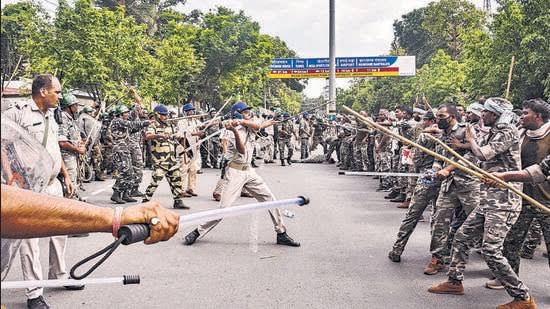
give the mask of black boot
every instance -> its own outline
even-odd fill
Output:
[[[281,166],[286,166],[284,159],[279,160],[281,161]]]
[[[190,207],[186,206],[181,199],[179,199],[174,201],[173,208],[178,209],[190,209]]]
[[[286,232],[282,232],[284,233],[277,233],[277,244],[282,245],[290,246],[295,247],[300,247],[300,243],[294,240],[289,236],[288,236]]]
[[[144,195],[145,194],[139,191],[139,187],[137,186],[135,187],[134,187],[130,193],[130,196],[133,197],[143,197]]]
[[[400,255],[395,252],[393,250],[388,253],[388,257],[392,262],[399,263],[401,261],[400,256]]]
[[[131,191],[127,190],[125,191],[123,191],[122,195],[122,199],[127,202],[136,202],[138,201],[134,199],[130,196],[129,192]]]
[[[287,161],[287,162],[290,167],[291,163],[291,158],[289,157],[288,156]]]
[[[400,194],[395,198],[390,200],[390,202],[396,202],[401,203],[406,201],[406,194],[400,193],[402,194]]]
[[[111,196],[111,200],[117,204],[125,204],[125,202],[121,197],[121,192],[116,190],[113,190],[113,195]]]
[[[255,160],[253,160],[251,161],[251,165],[253,168],[257,168],[258,166],[255,162]]]
[[[184,244],[189,246],[195,243],[197,239],[200,235],[197,228],[184,237]]]
[[[383,198],[386,199],[393,199],[399,196],[399,192],[394,190],[392,190],[388,195]]]

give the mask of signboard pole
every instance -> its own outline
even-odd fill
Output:
[[[335,113],[336,109],[336,90],[335,86],[336,74],[335,44],[335,0],[330,0],[329,9],[329,56],[330,60],[329,83],[329,113]]]

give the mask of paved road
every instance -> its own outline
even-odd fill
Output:
[[[391,246],[404,212],[383,199],[384,193],[375,193],[376,181],[366,177],[338,176],[334,165],[295,164],[291,167],[263,166],[258,170],[279,198],[289,198],[301,195],[310,196],[310,206],[292,209],[296,215],[293,219],[285,218],[289,234],[303,244],[299,249],[275,245],[275,236],[269,216],[264,212],[227,219],[202,240],[190,247],[182,245],[182,237],[193,228],[186,227],[168,242],[150,246],[139,244],[121,247],[91,276],[106,277],[128,274],[140,274],[142,282],[139,286],[104,285],[87,286],[83,291],[70,292],[60,289],[46,289],[45,297],[54,308],[316,308],[491,308],[510,300],[505,292],[488,290],[482,286],[491,274],[478,254],[473,253],[467,269],[464,296],[430,295],[426,290],[431,284],[444,280],[445,275],[426,276],[421,273],[428,260],[429,230],[428,223],[420,223],[407,248],[400,264],[391,263],[385,255]],[[534,260],[523,260],[521,275],[532,291],[541,308],[550,308],[550,272],[540,248]],[[108,244],[113,239],[108,235],[95,235],[85,238],[70,238],[67,253],[67,263],[71,265]],[[216,170],[206,170],[199,178],[198,197],[184,200],[192,207],[191,212],[215,208],[218,204],[211,200],[211,192],[220,172]],[[96,182],[88,185],[85,194],[92,203],[113,207],[109,201],[111,180],[103,183]],[[1,292],[2,302],[9,308],[25,308],[24,290]],[[172,207],[168,186],[164,181],[155,195],[166,207]],[[21,280],[20,265],[16,262],[6,280]],[[46,253],[47,243],[43,240],[42,245],[44,271],[46,271]],[[240,198],[238,204],[250,203],[254,200]],[[149,182],[150,172],[146,172],[145,182]]]

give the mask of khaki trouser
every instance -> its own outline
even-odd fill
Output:
[[[43,274],[40,259],[40,255],[39,238],[25,239],[21,241],[20,251],[21,263],[24,280],[43,280]],[[53,236],[45,239],[49,239],[49,266],[48,279],[67,279],[67,274],[65,260],[65,253],[67,236]],[[57,179],[54,179],[52,184],[46,188],[46,194],[63,197],[61,185]],[[25,295],[30,299],[38,297],[43,294],[43,288],[36,287],[32,288],[28,288]]]
[[[199,170],[200,164],[197,160],[191,160],[189,161],[185,160],[181,165],[182,187],[183,191],[192,190],[194,191],[196,187],[197,175],[197,171]]]
[[[261,177],[257,175],[254,169],[250,168],[243,170],[239,170],[234,168],[228,167],[225,176],[227,182],[223,189],[219,206],[221,208],[230,207],[241,194],[241,192],[244,188],[260,202],[271,201],[275,200],[275,197]],[[286,228],[283,222],[281,210],[277,208],[272,211],[269,209],[269,213],[274,225],[275,231],[278,233],[282,233],[286,231]],[[198,231],[201,236],[203,236],[216,226],[222,219],[207,222],[198,226]]]

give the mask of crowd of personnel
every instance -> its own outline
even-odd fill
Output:
[[[429,217],[431,233],[430,259],[424,271],[427,276],[448,270],[449,280],[428,289],[431,293],[464,294],[462,280],[470,249],[480,252],[495,277],[485,285],[492,289],[504,289],[515,299],[504,308],[536,308],[535,302],[526,285],[519,277],[520,257],[531,259],[542,237],[550,247],[550,216],[509,191],[488,180],[483,181],[393,137],[375,130],[359,119],[342,113],[333,118],[324,116],[319,109],[295,115],[276,109],[259,113],[243,102],[234,102],[229,113],[213,109],[198,111],[193,102],[186,103],[175,113],[161,103],[148,112],[134,91],[134,106],[117,105],[100,114],[99,108],[82,107],[74,95],[62,92],[58,81],[50,75],[40,75],[33,84],[33,101],[17,103],[3,114],[25,128],[52,153],[59,153],[62,159],[53,169],[61,185],[48,187],[47,193],[81,200],[82,164],[93,166],[94,181],[104,181],[110,176],[115,180],[111,202],[119,204],[150,201],[163,178],[169,183],[175,209],[190,209],[183,199],[197,197],[197,182],[203,168],[222,169],[221,176],[212,193],[212,198],[220,202],[220,207],[229,207],[239,195],[254,197],[259,201],[272,201],[274,197],[265,182],[254,171],[258,161],[294,168],[294,163],[316,163],[335,164],[340,170],[378,172],[379,190],[387,192],[386,198],[407,211],[388,257],[392,262],[400,262],[407,242],[426,209],[432,209]],[[479,100],[464,108],[450,102],[425,110],[402,105],[392,111],[382,108],[374,116],[362,111],[361,115],[422,146],[458,162],[452,153],[436,142],[437,138],[468,160],[505,181],[512,181],[515,186],[545,205],[550,205],[550,192],[548,185],[550,162],[550,108],[548,103],[540,99],[526,100],[521,110],[515,110],[508,100],[496,97]],[[37,239],[27,239],[20,246],[23,271],[26,280],[42,278]],[[63,257],[66,237],[50,237],[50,277],[55,278],[66,273]],[[280,209],[270,213],[277,236],[277,244],[298,247],[300,243],[287,236]],[[203,223],[185,237],[185,245],[191,245],[221,221]],[[27,290],[29,308],[47,308],[40,287]],[[47,108],[41,113],[36,101],[47,102],[52,109],[60,96],[59,106],[54,113]],[[143,180],[144,167],[152,170],[151,181]],[[140,186],[147,183],[146,192],[140,192]],[[71,286],[67,289],[80,289],[84,286]],[[86,236],[76,232],[73,236]]]

